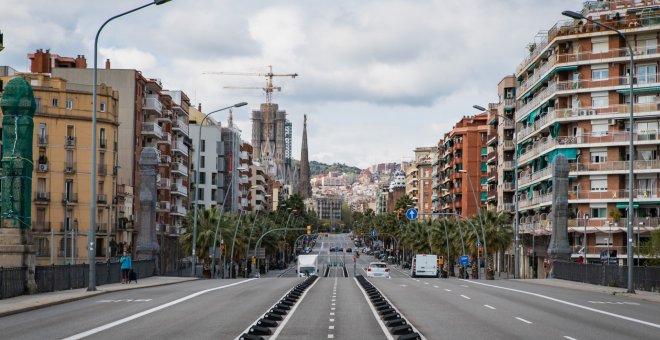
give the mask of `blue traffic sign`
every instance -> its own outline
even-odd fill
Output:
[[[376,237],[377,233],[376,234],[376,230],[372,230],[371,232],[371,236],[374,237]]]
[[[481,247],[481,243],[478,241],[476,244],[477,247]]]
[[[461,266],[465,266],[469,265],[469,256],[467,255],[463,255],[459,257],[459,263]]]
[[[408,220],[416,220],[418,216],[418,212],[417,209],[413,208],[409,208],[406,213],[406,216]]]

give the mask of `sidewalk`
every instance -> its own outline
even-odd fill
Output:
[[[182,277],[173,277],[154,276],[138,280],[138,283],[126,284],[116,283],[97,286],[97,290],[89,293],[86,288],[75,289],[29,295],[24,295],[0,300],[0,317],[32,310],[86,298],[111,292],[172,284],[195,280],[198,278]]]
[[[528,283],[565,288],[584,291],[604,293],[615,296],[617,295],[651,302],[660,303],[660,293],[637,290],[635,294],[628,294],[626,288],[602,286],[579,282],[559,279],[517,279],[511,281],[518,281]]]

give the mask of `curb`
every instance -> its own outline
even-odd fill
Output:
[[[0,312],[0,317],[3,317],[21,313],[53,306],[76,301],[92,297],[109,293],[153,287],[170,285],[199,280],[199,278],[194,279],[176,282],[169,282],[151,285],[149,286],[133,287],[124,289],[110,290],[99,290],[92,292],[88,292],[88,295],[74,296],[60,300],[48,302],[32,306],[17,309],[4,312]]]

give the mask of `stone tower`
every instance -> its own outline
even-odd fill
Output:
[[[299,194],[303,199],[310,198],[312,193],[311,191],[310,178],[310,172],[308,155],[307,132],[306,115],[304,115],[304,121],[303,130],[301,151],[300,166],[299,189]]]
[[[283,181],[285,172],[285,133],[286,111],[279,109],[278,104],[272,103],[263,103],[260,107],[260,111],[252,111],[252,141],[254,160],[261,163],[266,169],[268,174],[277,180]]]
[[[550,277],[554,277],[554,261],[569,261],[571,252],[568,240],[568,183],[569,165],[566,157],[560,154],[553,159],[552,208],[551,216],[552,222],[552,234],[548,250],[548,254],[551,260]]]

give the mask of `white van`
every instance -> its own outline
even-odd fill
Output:
[[[418,254],[413,257],[411,265],[411,275],[413,278],[422,276],[429,277],[438,277],[438,268],[437,255]]]

